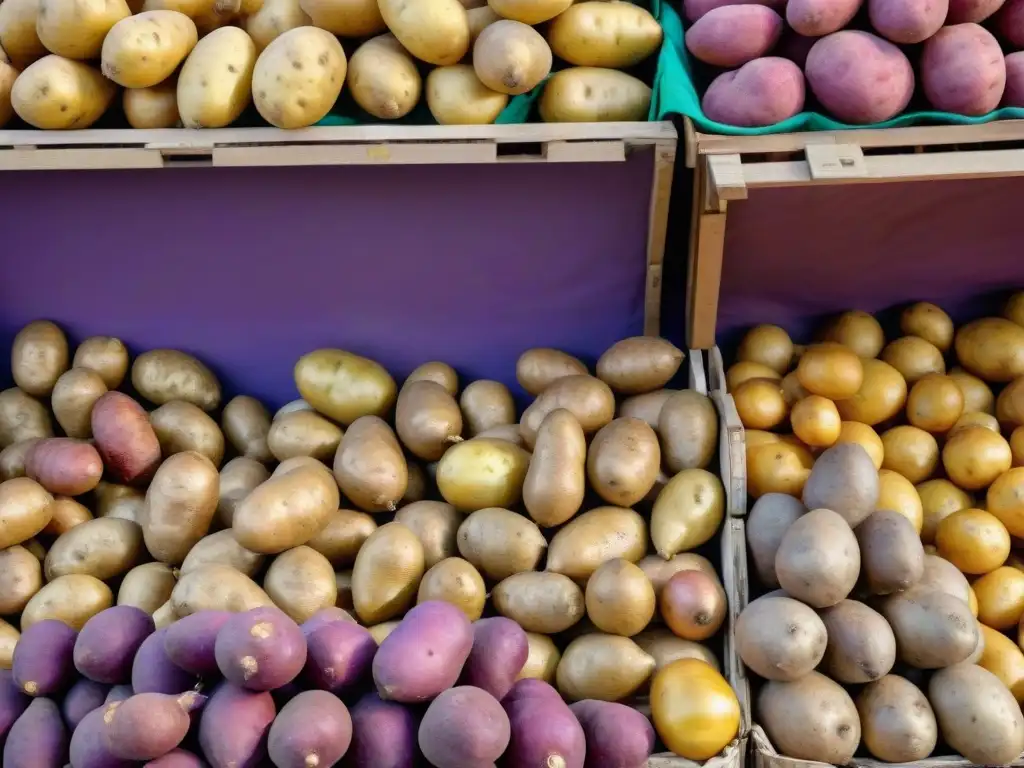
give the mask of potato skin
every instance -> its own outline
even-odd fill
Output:
[[[54,498],[36,481],[26,477],[8,480],[0,484],[0,549],[23,543],[43,530],[50,521],[52,514],[50,507]]]
[[[23,546],[16,545],[0,550],[0,614],[8,616],[20,613],[33,595],[37,593],[43,584],[41,564],[37,558]]]
[[[606,67],[617,69],[631,67],[655,53],[660,46],[663,36],[660,24],[645,8],[625,3],[608,3],[587,0],[572,5],[553,19],[547,31],[547,38],[553,53],[563,60],[578,66]]]
[[[183,669],[172,663],[166,652],[166,643],[167,627],[161,627],[145,638],[136,653],[131,670],[131,684],[134,693],[149,692],[168,694],[180,693],[190,689],[195,683],[195,677]]]
[[[122,96],[122,108],[130,126],[139,129],[168,128],[180,126],[180,118],[177,105],[176,84],[173,78],[148,88],[124,89]]]
[[[750,603],[740,615],[736,625],[736,646],[739,656],[750,669],[768,680],[789,681],[798,680],[816,667],[827,649],[827,632],[820,618],[809,607],[790,598],[765,596]]]
[[[906,44],[914,44],[922,42],[936,33],[946,20],[949,4],[948,0],[939,0],[935,2],[923,2],[919,0],[868,0],[868,7],[871,24],[878,33],[892,42]]]
[[[835,680],[842,683],[863,683],[875,681],[887,674],[895,663],[896,653],[896,642],[892,630],[881,615],[863,603],[852,600],[844,600],[820,613],[828,635],[828,644],[821,668]]]
[[[260,606],[272,605],[272,601],[258,585],[245,575],[228,566],[208,564],[181,576],[171,595],[171,602],[174,612],[180,617],[186,616],[201,610],[224,610],[234,612],[244,611]]]
[[[300,9],[313,21],[306,23],[343,37],[366,37],[379,34],[387,30],[378,3],[367,0],[299,0]]]
[[[887,675],[865,687],[858,696],[856,702],[862,726],[863,740],[868,751],[877,759],[895,763],[908,763],[926,759],[932,754],[937,742],[938,728],[933,710],[923,692],[905,678],[895,675]]]
[[[484,85],[492,90],[513,95],[522,94],[531,90],[547,76],[552,67],[552,54],[547,42],[535,29],[518,21],[503,19],[489,25],[482,30],[473,45],[473,66],[477,76]]]
[[[270,452],[279,462],[299,456],[309,456],[323,462],[330,462],[334,457],[343,434],[340,428],[315,412],[309,411],[297,411],[274,418],[270,426],[266,439]]]
[[[187,451],[193,451],[200,453],[211,461],[215,467],[219,467],[224,455],[224,437],[215,421],[206,414],[202,409],[183,400],[173,400],[158,408],[149,415],[149,420],[152,425],[164,457]]]
[[[307,653],[305,638],[297,624],[277,608],[267,606],[230,617],[218,633],[215,643],[215,655],[218,667],[228,681],[250,690],[270,690],[278,688],[293,680],[301,671],[306,661]]]
[[[782,538],[775,556],[775,571],[780,585],[786,592],[816,608],[825,608],[837,604],[849,595],[856,583],[860,572],[861,559],[856,537],[844,519],[838,514],[827,509],[813,509],[793,522]]]
[[[535,397],[556,380],[568,376],[589,374],[587,367],[582,361],[562,351],[548,348],[531,348],[521,354],[516,363],[516,377],[518,382],[527,393]]]
[[[60,621],[45,620],[26,628],[13,656],[12,672],[13,680],[20,690],[33,697],[46,696],[58,693],[74,678],[73,654],[78,632]]]
[[[267,438],[271,424],[270,414],[260,401],[253,397],[238,395],[226,404],[222,416],[222,427],[226,438],[241,456],[263,463],[271,461],[273,457],[267,445]]]
[[[541,118],[546,122],[589,122],[642,121],[646,119],[651,102],[651,89],[639,79],[618,70],[582,67],[576,67],[559,71],[549,79],[541,96],[539,107]]]
[[[164,650],[167,656],[175,665],[192,674],[207,677],[219,674],[215,656],[215,644],[217,633],[232,616],[228,611],[204,610],[184,617],[167,627],[163,633]]]
[[[642,765],[654,750],[656,738],[654,728],[646,718],[636,710],[623,704],[593,700],[585,700],[571,704],[570,709],[581,725],[585,736],[588,765],[592,759],[595,765]]]
[[[423,82],[414,61],[393,35],[387,34],[370,39],[357,48],[350,60],[346,80],[350,92],[359,106],[372,115],[381,119],[398,119],[409,113],[419,101]]]
[[[68,749],[68,734],[57,703],[45,698],[36,698],[13,725],[8,733],[4,748],[5,761],[10,768],[17,766],[58,766],[64,762]]]
[[[773,744],[785,755],[802,759],[844,765],[851,759],[859,744],[861,736],[861,725],[854,703],[844,689],[820,673],[812,671],[792,682],[769,681],[762,689],[758,697],[760,720]]]
[[[364,695],[351,709],[353,725],[353,739],[347,758],[352,761],[353,768],[368,768],[387,765],[396,766],[413,765],[418,757],[417,732],[420,716],[409,706],[381,699],[375,691]]]
[[[52,53],[72,59],[83,60],[95,59],[99,57],[104,38],[114,24],[132,14],[125,0],[91,2],[87,0],[40,0],[37,30],[40,40]]]
[[[36,60],[46,55],[47,51],[39,39],[36,29],[38,13],[38,2],[34,0],[16,0],[5,2],[0,13],[0,47],[11,60],[17,68],[23,69]]]
[[[30,323],[20,330],[14,339],[11,352],[11,362],[12,374],[16,385],[31,396],[44,397],[50,394],[57,380],[68,369],[68,343],[62,330],[55,324],[46,320],[39,320]]]
[[[918,587],[889,597],[882,605],[881,611],[891,626],[896,637],[901,660],[920,669],[937,669],[964,661],[977,648],[979,629],[965,602],[951,595],[928,587]]]
[[[177,87],[177,104],[183,125],[187,128],[216,128],[228,126],[239,117],[251,100],[252,73],[257,55],[255,44],[246,32],[236,27],[222,27],[211,32],[199,41],[188,56],[178,76]]]
[[[487,765],[495,762],[507,748],[511,735],[508,717],[498,702],[486,692],[471,686],[460,686],[443,691],[429,706],[419,727],[418,742],[423,754],[432,765],[456,766]]]
[[[264,691],[252,691],[240,688],[228,682],[222,682],[214,690],[203,711],[199,726],[198,738],[204,754],[211,766],[247,766],[263,764],[266,760],[266,736],[276,714],[276,709],[271,693]]]
[[[299,0],[264,0],[260,10],[244,18],[244,29],[251,37],[259,54],[274,39],[288,30],[299,27],[312,25],[311,19],[302,8]],[[379,20],[379,11],[373,2],[373,8]],[[383,20],[378,23],[383,27]]]
[[[156,85],[169,77],[195,46],[198,40],[198,33],[194,21],[180,12],[168,10],[150,10],[122,19],[111,28],[103,42],[101,54],[101,69],[104,76],[122,86],[132,88],[150,87]],[[153,350],[137,358],[132,374],[133,385],[146,399],[151,399],[145,388],[138,386],[135,369],[148,354],[151,360],[157,359],[164,350]],[[159,404],[175,397],[171,396],[163,400],[153,400]]]
[[[26,122],[36,128],[47,130],[87,129],[104,114],[116,94],[116,87],[90,65],[53,55],[49,55],[29,66],[16,80],[11,91],[11,99],[15,112]]]
[[[783,23],[778,14],[764,6],[754,4],[724,6],[711,10],[688,29],[685,36],[686,47],[697,59],[714,66],[734,68],[763,56],[774,47],[782,33]],[[790,0],[788,8],[793,6],[799,0]]]
[[[794,0],[786,4],[786,20],[791,28],[797,33],[809,37],[819,37],[836,32],[845,27],[856,14],[861,5],[860,0]]]
[[[78,635],[74,649],[74,665],[79,672],[94,681],[109,684],[127,683],[130,679],[135,655],[145,639],[155,631],[153,619],[140,609],[128,606],[115,606],[99,613],[88,620]]]
[[[860,547],[862,566],[869,589],[875,594],[887,594],[907,589],[917,583],[924,574],[924,550],[913,524],[902,514],[888,510],[880,510],[871,514],[855,530]]]
[[[465,9],[458,0],[420,0],[416,3],[407,5],[395,0],[379,0],[378,4],[382,16],[388,28],[407,51],[418,59],[434,65],[446,65],[455,64],[465,56],[469,49],[469,27]]]
[[[193,404],[208,412],[214,410],[219,406],[221,398],[220,383],[209,368],[192,356],[177,350],[159,349],[148,351],[138,356],[132,365],[131,376],[132,384],[142,397],[157,405],[162,405],[173,400],[182,400]],[[139,14],[128,19],[140,19],[146,14]],[[174,13],[170,12],[152,12],[157,13]]]
[[[117,604],[136,607],[151,615],[169,600],[177,577],[170,567],[162,563],[146,563],[130,570],[121,581],[117,596]]]
[[[992,34],[979,25],[967,23],[944,27],[925,43],[921,59],[921,76],[924,93],[931,105],[938,110],[967,115],[984,115],[997,107],[1004,91],[1006,79],[1005,64],[1000,46]]]
[[[78,496],[94,489],[98,483],[103,473],[103,463],[98,452],[90,443],[69,438],[51,438],[37,441],[26,454],[26,475],[39,483],[52,493],[70,496]]]
[[[254,552],[273,554],[304,544],[321,532],[328,523],[331,515],[338,509],[340,497],[337,485],[326,468],[303,467],[270,479],[259,486],[237,505],[233,520],[233,528],[236,539],[242,546]]]
[[[461,682],[483,689],[500,701],[512,688],[528,658],[529,645],[526,632],[515,622],[502,616],[476,620],[473,625],[473,642],[471,651],[462,671]]]
[[[335,764],[347,753],[352,737],[352,720],[347,708],[338,697],[324,691],[303,691],[288,702],[277,716],[269,731],[267,747],[273,765],[283,768],[303,768],[309,765],[312,759],[320,760],[329,765]]]
[[[194,545],[207,534],[216,511],[219,477],[216,468],[208,458],[194,451],[188,451],[172,455],[160,465],[146,494],[146,509],[142,526],[147,549],[159,560],[172,564],[180,564]]]
[[[94,404],[108,389],[101,376],[94,371],[84,368],[72,368],[61,375],[55,383],[51,397],[51,403],[56,419],[69,438],[85,439],[92,438],[91,415]]]
[[[30,626],[40,621],[48,619],[57,619],[77,630],[81,628],[90,617],[113,605],[113,596],[109,587],[94,577],[83,574],[72,574],[60,577],[46,584],[29,601],[22,613],[21,624],[23,632]]]
[[[92,414],[92,430],[95,443],[107,470],[122,482],[131,483],[148,479],[161,461],[160,445],[146,412],[136,401],[120,392],[110,391],[99,398],[95,403]]]
[[[138,562],[144,551],[142,530],[138,524],[127,520],[107,517],[90,520],[77,526],[57,538],[46,555],[45,572],[48,580],[75,573],[91,575],[103,581],[111,579],[126,572]]]
[[[231,460],[222,468],[220,473],[219,496],[217,514],[219,524],[228,528],[232,526],[235,509],[240,502],[259,485],[270,478],[271,474],[264,465],[253,459],[240,456]]]

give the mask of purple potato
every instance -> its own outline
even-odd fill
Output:
[[[414,768],[418,757],[417,738],[419,718],[416,712],[407,705],[381,699],[376,692],[365,694],[352,708],[353,740],[346,758],[346,768]]]
[[[164,639],[164,648],[169,659],[177,666],[195,675],[207,677],[219,674],[214,651],[217,634],[223,625],[234,615],[226,611],[204,610],[182,618],[167,627]]]
[[[15,683],[11,670],[0,669],[0,745],[14,723],[28,707],[32,699],[23,693]]]
[[[300,678],[270,692],[278,710],[286,704],[293,698],[305,689],[299,682]]]
[[[104,726],[104,713],[107,708],[100,708],[88,713],[75,729],[70,741],[70,763],[73,768],[128,768],[134,765],[133,762],[115,757],[107,748],[102,737],[102,733]]]
[[[303,677],[309,686],[338,693],[360,682],[369,675],[374,657],[377,651],[377,644],[370,632],[365,628],[353,623],[336,621],[321,626],[306,637],[308,652]]]
[[[348,710],[338,697],[327,691],[314,690],[300,693],[283,708],[271,726],[268,739],[268,753],[276,768],[309,768],[313,766],[331,766],[338,762],[348,751],[352,738],[352,721]]]
[[[522,696],[501,702],[510,720],[511,740],[503,758],[504,768],[529,768],[556,765],[560,768],[583,768],[587,747],[583,730],[572,711],[561,699],[543,696]]]
[[[69,736],[58,707],[52,700],[45,698],[35,698],[10,729],[3,751],[3,768],[62,768],[67,762]]]
[[[492,764],[503,754],[510,741],[510,723],[507,715],[496,699],[481,689],[469,686],[460,686],[442,692],[429,706],[419,726],[418,743],[422,754],[435,766],[446,768],[478,768]]]
[[[206,759],[213,768],[255,768],[266,761],[266,741],[268,732],[277,712],[271,693],[250,691],[224,681],[216,688],[203,710],[198,729],[199,744]]]
[[[593,700],[581,700],[571,705],[570,709],[576,717],[583,729],[587,745],[585,768],[603,768],[610,765],[640,768],[645,765],[655,746],[655,733],[653,727],[646,717],[634,709],[622,704]]]
[[[192,689],[196,683],[196,678],[173,663],[167,655],[164,644],[167,628],[162,628],[147,637],[138,650],[133,664],[131,678],[132,688],[135,694],[147,693],[178,694]]]
[[[308,636],[323,626],[335,622],[342,621],[348,623],[355,623],[348,612],[335,606],[331,606],[320,610],[315,613],[301,625],[301,629],[304,635]]]
[[[73,685],[67,693],[61,706],[63,716],[69,728],[73,731],[85,716],[95,709],[104,705],[110,686],[83,678]]]
[[[109,691],[104,702],[106,704],[123,701],[134,695],[134,691],[130,685],[118,685],[112,687]]]
[[[83,675],[97,682],[111,684],[121,684],[131,679],[133,662],[137,652],[145,639],[155,631],[153,618],[135,606],[121,605],[104,610],[90,618],[83,627],[74,646],[74,663],[77,670]]]
[[[481,688],[500,700],[509,692],[526,662],[529,650],[529,643],[525,631],[513,620],[503,617],[496,617],[477,620],[473,625],[474,638],[471,652],[463,668],[460,684]]]
[[[401,622],[381,644],[373,660],[372,669],[374,681],[382,698],[411,703],[428,701],[456,684],[473,645],[473,629],[465,614],[458,608],[448,603],[439,601],[427,601],[416,606],[408,612]]]
[[[215,655],[218,667],[226,679],[240,686],[253,690],[271,690],[282,686],[293,680],[303,670],[307,655],[306,640],[297,624],[279,609],[271,607],[261,607],[242,613],[233,615],[218,633],[215,645]]]
[[[104,726],[102,732],[104,743],[108,750],[117,757],[128,760],[145,761],[161,757],[177,747],[187,735],[191,722],[190,714],[202,706],[207,697],[192,692],[174,695],[148,692],[137,694],[122,702],[107,705],[103,711]]]
[[[23,691],[32,696],[46,696],[61,691],[70,681],[74,673],[73,654],[77,632],[62,622],[50,619],[31,625],[21,636],[13,652],[12,671],[15,684]]]
[[[527,678],[516,681],[502,701],[503,706],[511,703],[520,699],[536,698],[549,699],[560,702],[564,700],[556,689],[549,684],[539,679]]]
[[[206,764],[197,756],[192,753],[182,749],[175,749],[165,755],[150,762],[146,763],[147,768],[206,768]]]

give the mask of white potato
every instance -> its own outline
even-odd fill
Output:
[[[84,63],[53,55],[49,55],[33,63],[17,77],[11,91],[11,100],[14,110],[22,120],[39,129],[52,130],[83,129],[91,126],[103,115],[116,94],[116,87],[94,68]]]
[[[338,98],[345,79],[347,62],[344,51],[336,38],[327,31],[314,27],[299,27],[283,34],[271,42],[258,58],[254,69],[252,85],[255,105],[262,116],[274,126],[287,129],[306,127],[314,124],[328,113]]]
[[[426,83],[426,100],[431,113],[437,122],[442,125],[487,124],[493,123],[508,103],[509,98],[507,94],[492,90],[481,83],[471,65],[457,64],[445,67],[438,67],[429,73]]]
[[[101,54],[101,70],[106,77],[124,87],[137,88],[154,86],[170,77],[199,41],[196,25],[189,17],[177,11],[158,10],[140,13],[117,22],[104,39]]]
[[[51,53],[78,60],[91,60],[99,57],[104,38],[117,22],[132,14],[125,0],[40,0],[36,28],[40,41]]]
[[[637,78],[616,70],[587,67],[573,67],[555,73],[547,82],[539,102],[539,113],[544,122],[610,122],[646,120],[651,103],[651,89]]]
[[[353,54],[348,66],[347,80],[348,88],[357,104],[370,114],[381,119],[398,119],[408,114],[418,103],[422,88],[422,79],[414,61],[392,34],[386,34],[371,39],[362,44]]]
[[[257,55],[255,44],[245,31],[236,27],[223,27],[212,32],[199,41],[186,60],[178,77],[177,88],[177,106],[183,125],[187,128],[215,128],[228,126],[239,117],[251,100],[252,75]]]

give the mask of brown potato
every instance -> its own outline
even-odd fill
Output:
[[[420,365],[412,371],[404,382],[403,387],[415,381],[431,381],[440,385],[453,397],[458,393],[458,376],[456,371],[446,363],[438,361],[431,361]],[[391,41],[395,40],[392,35]]]
[[[607,383],[618,394],[634,395],[652,391],[664,387],[678,371],[685,354],[666,339],[656,337],[638,336],[618,341],[602,354],[597,363],[596,376]]]
[[[930,757],[937,743],[938,729],[934,712],[923,692],[908,680],[897,675],[887,675],[865,687],[857,698],[856,703],[861,722],[864,745],[874,758],[894,763],[913,763]],[[951,340],[952,330],[951,323],[949,333]]]
[[[141,524],[145,507],[145,496],[143,492],[129,486],[101,481],[94,491],[96,516],[119,518],[132,521]]]
[[[520,428],[518,423],[495,426],[481,432],[475,437],[484,438],[491,438],[503,440],[510,442],[521,448],[525,445]]]
[[[271,564],[264,579],[264,588],[275,604],[297,623],[305,622],[321,609],[335,606],[337,599],[337,584],[332,566],[323,555],[304,545],[286,551],[278,555]]]
[[[942,353],[935,345],[924,339],[917,336],[908,336],[891,341],[882,352],[881,359],[900,373],[908,385],[912,385],[926,375],[932,373],[945,374],[945,364]]]
[[[542,527],[558,526],[571,518],[580,510],[586,491],[586,473],[587,443],[582,429],[574,414],[564,409],[556,409],[547,415],[539,427],[522,490],[523,502],[530,517]]]
[[[4,448],[18,442],[33,439],[52,437],[53,431],[49,413],[44,405],[15,386],[0,392],[0,445]]]
[[[231,528],[236,505],[258,486],[270,477],[270,473],[263,464],[252,458],[240,456],[228,462],[220,471],[218,508],[217,506],[217,518],[221,526]]]
[[[861,554],[861,565],[869,589],[873,594],[882,595],[907,589],[917,583],[924,573],[924,551],[918,533],[908,519],[898,512],[883,509],[875,512],[863,521],[855,531]]]
[[[473,565],[460,557],[449,557],[436,563],[426,571],[418,588],[417,603],[438,600],[450,603],[462,610],[471,622],[481,618],[487,596],[486,586],[481,575]]]
[[[780,586],[789,594],[813,607],[823,608],[835,605],[848,596],[856,583],[860,572],[861,558],[856,537],[842,516],[828,509],[814,509],[799,517],[789,526],[780,543],[775,557],[775,570]]]
[[[900,327],[902,332],[909,336],[917,336],[932,344],[942,352],[948,351],[952,344],[954,333],[954,327],[951,318],[940,308],[934,304],[926,302],[918,302],[904,309],[900,317]],[[903,760],[893,762],[908,762]]]
[[[647,495],[655,483],[661,463],[661,453],[657,434],[645,421],[626,417],[614,419],[596,433],[591,443],[587,457],[587,476],[594,491],[609,504],[624,507],[632,507]]]
[[[122,580],[117,596],[117,604],[136,607],[151,615],[170,600],[177,578],[174,571],[164,563],[154,562],[137,566],[129,571]]]
[[[24,631],[34,624],[47,619],[55,619],[63,622],[76,630],[80,630],[89,618],[113,605],[113,596],[109,587],[101,581],[87,574],[73,574],[60,577],[46,584],[31,598],[21,614],[21,630]]]
[[[675,475],[662,489],[654,503],[650,517],[651,540],[657,553],[665,558],[694,549],[710,540],[721,526],[725,513],[725,494],[720,478],[704,469],[687,469]]]
[[[184,617],[203,610],[223,610],[233,612],[244,612],[257,607],[273,605],[271,599],[258,585],[245,575],[227,565],[208,564],[181,576],[172,592],[169,608],[177,617]]]
[[[425,571],[423,548],[417,536],[409,529],[400,523],[391,522],[378,528],[366,541],[357,555],[353,570],[352,588],[354,608],[361,622],[365,625],[379,624],[402,614],[415,600],[419,584]]]
[[[281,461],[300,456],[308,456],[323,462],[330,462],[334,457],[343,434],[339,427],[313,411],[299,410],[274,419],[266,436],[267,445],[274,458]]]
[[[651,392],[626,398],[620,403],[617,413],[618,417],[629,417],[642,419],[650,425],[653,429],[657,430],[659,426],[659,419],[663,406],[669,398],[681,390],[669,389],[661,389]],[[748,365],[742,363],[738,365]]]
[[[870,456],[861,445],[853,443],[840,443],[825,450],[817,459],[803,489],[802,500],[808,509],[829,509],[841,515],[851,527],[855,527],[874,511],[879,497],[879,486],[878,473]]]
[[[908,591],[892,595],[881,604],[881,611],[892,628],[897,640],[900,657],[904,662],[921,669],[937,669],[961,662],[968,658],[977,646],[979,630],[967,604],[958,598],[933,588],[918,587]]]
[[[568,700],[596,699],[606,701],[617,701],[631,695],[647,682],[655,667],[655,660],[627,637],[595,633],[581,636],[570,642],[563,653],[556,672],[556,685],[560,693]]]
[[[373,415],[361,417],[353,421],[340,442],[333,464],[334,475],[341,490],[358,508],[371,512],[394,511],[407,490],[408,480],[408,467],[397,438],[391,428],[383,419]]]
[[[444,559],[453,557],[458,553],[457,536],[458,530],[464,518],[452,505],[443,502],[431,501],[420,501],[407,505],[399,510],[395,516],[394,520],[405,525],[417,535],[424,549],[425,566],[428,570]]]
[[[779,493],[770,493],[760,497],[752,507],[748,516],[746,529],[748,549],[759,581],[767,587],[778,587],[779,583],[775,570],[775,557],[779,546],[786,531],[798,518],[808,511],[798,499],[788,495]]]
[[[645,573],[659,595],[663,588],[675,573],[685,570],[697,570],[717,579],[718,575],[710,561],[700,555],[693,553],[680,553],[667,560],[657,555],[648,555],[637,562],[638,567]]]
[[[605,562],[618,556],[632,562],[638,561],[646,553],[647,527],[643,518],[631,509],[605,506],[590,510],[578,516],[556,533],[549,545],[546,570],[562,574],[579,581],[585,581]]]
[[[859,745],[861,734],[861,724],[853,701],[843,688],[820,673],[812,671],[795,681],[767,683],[760,691],[757,702],[759,720],[772,742],[782,754],[799,759],[843,765],[849,762]]]
[[[0,549],[5,549],[16,544],[20,544],[40,533],[51,520],[53,498],[37,481],[25,477],[11,479],[0,484]]]
[[[20,613],[31,599],[41,588],[43,584],[42,569],[39,560],[25,547],[17,545],[0,550],[0,614],[11,615]]]
[[[398,396],[395,417],[396,431],[403,445],[417,457],[426,461],[438,461],[449,446],[462,440],[462,414],[455,399],[441,384],[427,380],[406,382]]]
[[[93,407],[98,399],[108,390],[101,376],[94,371],[84,368],[72,368],[61,375],[56,381],[51,396],[51,404],[56,420],[69,438],[87,439],[92,436],[91,416]]]
[[[180,564],[194,545],[207,534],[217,509],[219,486],[219,475],[216,468],[206,456],[192,450],[172,455],[160,465],[146,493],[146,502],[142,525],[146,547],[155,558],[169,564]]]
[[[93,515],[88,508],[73,499],[66,497],[56,497],[51,507],[52,516],[50,521],[42,533],[47,535],[60,536],[76,526],[93,519]]]
[[[417,462],[413,461],[408,463],[408,472],[409,476],[406,491],[401,500],[402,505],[410,504],[419,501],[425,500],[428,494],[428,485],[429,481],[425,469]]]
[[[654,616],[656,605],[655,591],[648,578],[637,565],[617,557],[601,565],[587,581],[585,596],[587,615],[597,628],[605,632],[629,637],[637,634],[648,626]]]
[[[541,422],[553,409],[564,408],[570,411],[577,419],[586,434],[592,434],[614,418],[615,405],[613,393],[606,383],[594,377],[581,375],[560,378],[549,386],[523,413],[520,422],[522,433],[527,445],[532,446]]]
[[[24,440],[12,444],[0,451],[0,481],[2,481],[25,476],[25,460],[30,450],[40,438]]]
[[[121,384],[127,372],[129,361],[128,351],[121,340],[113,337],[97,336],[85,339],[78,347],[75,352],[72,364],[73,368],[84,368],[94,371],[100,375],[104,382],[107,389],[112,390],[117,389]]]
[[[44,565],[47,581],[71,574],[88,574],[104,582],[125,573],[137,564],[144,553],[142,530],[137,523],[121,519],[108,517],[94,519],[79,525],[57,538],[48,551]]]
[[[259,486],[236,506],[233,522],[234,535],[242,546],[254,552],[275,554],[308,542],[326,527],[332,514],[339,508],[340,497],[337,485],[325,467],[299,467],[281,475],[273,477]]]
[[[13,652],[20,638],[20,634],[16,628],[7,622],[0,619],[0,669],[11,669],[13,665]]]
[[[661,628],[654,628],[645,630],[632,638],[639,647],[654,658],[656,664],[655,673],[674,661],[684,658],[693,658],[703,661],[720,672],[720,663],[712,651],[702,644],[680,638],[667,629]]]
[[[836,681],[843,683],[865,683],[874,681],[888,674],[895,662],[896,654],[896,641],[892,630],[881,615],[863,603],[852,600],[844,600],[820,613],[825,626],[829,642],[820,668]]]
[[[228,529],[204,536],[189,551],[180,567],[180,573],[186,573],[209,564],[221,564],[229,566],[251,578],[262,568],[266,559],[264,555],[247,550],[237,542],[232,531]]]
[[[491,596],[495,610],[502,615],[514,620],[528,632],[550,635],[567,630],[582,619],[585,611],[585,597],[580,588],[569,578],[558,573],[526,571],[509,576],[495,586]]]
[[[223,411],[221,422],[224,433],[230,443],[240,455],[266,464],[273,458],[268,445],[268,436],[271,426],[270,415],[261,402],[252,397],[240,395],[228,402]]]
[[[736,650],[743,662],[755,673],[769,680],[784,681],[798,680],[812,671],[822,659],[827,647],[827,634],[824,623],[810,607],[788,597],[765,596],[751,602],[740,614],[735,626]]]
[[[58,378],[68,369],[69,359],[68,342],[62,330],[52,322],[45,320],[38,320],[30,323],[21,329],[14,338],[11,351],[11,370],[16,386],[29,395],[37,397],[44,397],[50,395]]]
[[[495,427],[514,424],[516,420],[516,410],[514,401],[507,387],[500,382],[488,380],[477,380],[466,386],[459,400],[466,432],[471,437]]]
[[[672,632],[681,638],[693,641],[705,641],[715,635],[724,623],[727,612],[727,597],[717,577],[695,570],[675,573],[660,592],[658,602],[661,617]]]
[[[663,463],[670,472],[674,473],[693,468],[706,468],[714,457],[718,441],[718,419],[716,409],[710,398],[692,390],[682,390],[666,398],[657,421],[656,428],[661,440]]]
[[[136,358],[132,366],[131,375],[132,384],[141,396],[159,406],[174,400],[185,400],[209,412],[219,407],[221,396],[220,383],[210,369],[194,357],[178,350],[159,349],[145,352]]]
[[[518,382],[526,392],[535,397],[540,395],[547,387],[560,378],[577,375],[587,375],[589,371],[583,362],[562,351],[548,348],[535,348],[525,351],[518,359],[516,365],[516,377]]]
[[[331,349],[320,349],[303,356],[296,365],[294,373],[298,389],[303,399],[319,412],[343,425],[350,425],[363,416],[384,416],[390,411],[396,397],[396,385],[389,373],[377,362],[343,350]],[[316,40],[292,30],[288,33],[295,40]],[[281,53],[287,53],[287,40],[281,49]],[[344,63],[343,53],[339,48],[338,53],[342,55],[341,62]]]
[[[308,546],[325,556],[336,567],[349,566],[353,564],[357,554],[363,543],[378,527],[376,521],[369,514],[356,510],[340,509],[330,515],[327,525],[315,536],[307,542]]]
[[[150,414],[150,421],[157,436],[164,458],[187,451],[193,451],[203,455],[216,467],[220,466],[224,453],[224,436],[216,422],[200,408],[188,402],[177,400],[173,400],[159,407]]]
[[[543,556],[547,543],[537,525],[524,516],[503,508],[492,507],[476,511],[466,517],[459,527],[457,533],[457,544],[460,555],[478,568],[485,577],[498,581],[517,573],[535,570]]]

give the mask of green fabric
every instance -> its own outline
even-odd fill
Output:
[[[663,26],[665,39],[656,61],[656,68],[652,75],[642,71],[638,73],[645,82],[654,82],[649,119],[653,121],[667,119],[670,114],[686,114],[679,109],[675,99],[662,97],[662,93],[679,94],[694,90],[679,53],[684,52],[682,26],[679,16],[669,3],[662,0],[636,0],[637,4],[649,8]],[[353,100],[348,89],[344,89],[341,96],[330,113],[316,124],[323,126],[341,126],[375,124],[431,125],[436,123],[423,98],[410,114],[399,120],[382,120],[366,113]],[[538,121],[534,107],[544,86],[543,82],[528,93],[512,97],[495,122],[499,124],[519,124]],[[431,67],[420,64],[424,80]],[[556,60],[555,71],[566,66]]]
[[[900,127],[935,124],[978,124],[1003,119],[1024,119],[1024,108],[1004,108],[979,117],[969,117],[952,113],[932,111],[917,111],[904,113],[888,121],[869,125],[854,125],[842,123],[818,112],[804,112],[777,124],[765,127],[751,128],[731,126],[713,121],[706,117],[701,108],[701,98],[694,84],[693,63],[683,42],[683,31],[679,15],[671,14],[679,26],[675,37],[669,33],[670,19],[663,16],[662,23],[666,30],[666,49],[671,39],[676,42],[674,55],[669,55],[663,47],[659,63],[659,75],[663,86],[657,90],[660,101],[658,114],[662,116],[674,114],[689,116],[700,130],[708,133],[738,135],[760,135],[791,132]]]

